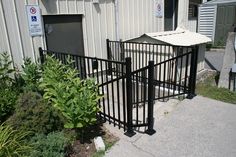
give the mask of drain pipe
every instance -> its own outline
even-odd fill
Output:
[[[119,1],[118,0],[114,0],[115,15],[115,35],[116,41],[119,41],[120,40],[119,31]]]

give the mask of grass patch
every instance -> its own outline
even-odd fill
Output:
[[[199,95],[221,101],[228,103],[236,104],[236,92],[233,92],[228,89],[224,88],[218,88],[216,84],[217,84],[218,76],[219,75],[213,75],[215,76],[210,76],[205,80],[197,84],[196,89],[196,93]]]

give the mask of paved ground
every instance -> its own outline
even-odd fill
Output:
[[[223,63],[223,59],[225,51],[224,49],[217,49],[219,50],[215,50],[207,51],[205,55],[205,68],[208,69],[214,70],[221,71]]]
[[[155,129],[157,133],[151,136],[144,134],[138,134],[131,138],[129,138],[123,135],[122,131],[119,131],[112,127],[111,131],[115,134],[120,137],[120,141],[108,152],[106,153],[106,157],[236,157],[236,105],[229,104],[221,102],[198,96],[191,100],[185,100],[178,104],[175,110],[167,115],[163,118],[158,118],[155,122]],[[159,117],[158,112],[156,112],[155,117]]]

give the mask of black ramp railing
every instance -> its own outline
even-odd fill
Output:
[[[126,131],[126,135],[131,136],[135,134],[134,129],[142,127],[146,133],[151,134],[156,133],[153,128],[154,122],[153,112],[154,100],[168,100],[169,98],[183,95],[183,96],[187,95],[188,98],[193,98],[195,95],[198,50],[197,47],[180,47],[168,45],[126,42],[116,41],[111,41],[107,40],[107,45],[108,59],[75,55],[59,52],[43,50],[39,47],[41,62],[45,62],[45,54],[52,55],[66,65],[68,56],[74,61],[72,67],[78,69],[79,73],[78,75],[81,79],[94,78],[99,88],[99,93],[104,96],[99,100],[98,104],[101,109],[99,113],[99,117],[115,126],[122,128]]]

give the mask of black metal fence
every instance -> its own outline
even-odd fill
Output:
[[[138,117],[133,117],[133,104],[135,103],[132,98],[133,94],[133,85],[134,75],[139,72],[131,73],[131,58],[127,58],[123,61],[115,61],[91,57],[82,56],[69,54],[58,52],[43,50],[39,48],[41,63],[44,63],[46,54],[52,55],[66,65],[68,56],[74,61],[71,67],[78,69],[79,73],[78,76],[82,79],[95,78],[97,84],[99,88],[99,94],[103,95],[102,99],[98,103],[100,109],[99,116],[104,120],[114,125],[124,129],[124,130],[128,136],[132,136],[134,133],[133,128],[137,126],[135,120],[138,120]],[[149,106],[149,111],[144,115],[144,119],[153,119],[148,117],[153,115],[152,111]],[[149,121],[144,123],[139,126],[149,126],[147,133],[153,133],[149,130],[153,130],[149,124]],[[144,83],[142,87],[146,90],[148,83]],[[147,70],[149,67],[140,70]],[[146,99],[145,97],[144,102],[145,104]]]
[[[74,62],[72,66],[80,71],[78,75],[81,79],[95,78],[99,88],[99,93],[103,95],[103,97],[98,103],[101,109],[99,113],[100,117],[105,120],[120,128],[122,127],[128,136],[133,136],[135,128],[143,127],[147,134],[152,134],[156,132],[153,129],[153,110],[154,100],[165,100],[176,96],[185,95],[189,98],[192,98],[195,94],[195,87],[197,67],[197,60],[198,52],[197,47],[180,47],[168,45],[153,44],[112,41],[107,40],[107,45],[108,59],[105,59],[75,55],[57,52],[43,50],[39,48],[42,63],[45,61],[45,54],[52,55],[63,63],[65,63],[68,55]]]

